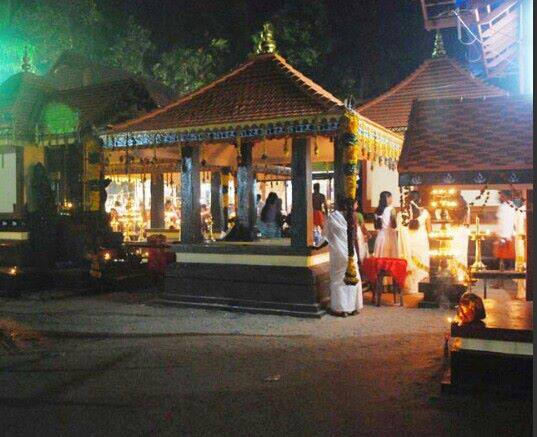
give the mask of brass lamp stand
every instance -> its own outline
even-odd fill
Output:
[[[481,244],[488,234],[480,231],[480,224],[479,217],[476,217],[476,230],[470,234],[471,241],[475,241],[475,259],[474,263],[470,267],[471,272],[475,272],[484,270],[488,267],[482,262],[482,255]]]

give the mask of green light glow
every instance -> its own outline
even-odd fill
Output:
[[[16,32],[8,29],[0,30],[0,83],[4,81],[11,76],[22,71],[21,69],[22,59],[25,47],[27,47],[30,58],[33,59],[35,52],[35,47],[31,44],[29,44],[27,40]]]
[[[46,105],[42,113],[42,121],[47,134],[65,134],[74,132],[78,129],[79,117],[77,112],[67,105],[60,103],[53,102]]]

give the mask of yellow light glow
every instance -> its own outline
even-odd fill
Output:
[[[15,266],[13,267],[12,267],[8,270],[8,274],[13,276],[17,274],[17,267]]]
[[[451,317],[447,317],[447,320],[450,325],[453,321],[453,318]]]
[[[434,208],[436,208],[438,204],[436,203],[438,202],[435,201],[431,202],[431,206]]]
[[[453,189],[449,189],[448,193],[450,194],[454,194],[455,193],[455,189],[451,188]]]
[[[111,258],[111,254],[109,252],[105,252],[104,255],[104,259],[105,261],[109,261]]]

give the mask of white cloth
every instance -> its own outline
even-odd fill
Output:
[[[418,293],[418,283],[423,281],[428,278],[430,265],[429,242],[426,226],[426,221],[430,216],[426,209],[420,208],[420,215],[416,219],[419,224],[419,228],[415,230],[409,229],[407,225],[399,227],[399,236],[398,241],[400,246],[399,255],[403,258],[407,260],[407,277],[405,283],[405,292],[410,293]]]
[[[257,217],[260,218],[261,214],[261,212],[265,204],[266,203],[262,200],[260,200],[257,204],[256,209],[257,207]]]
[[[516,213],[515,209],[506,202],[502,202],[498,208],[496,216],[497,220],[496,233],[500,238],[509,240],[514,237],[515,233],[515,229]]]
[[[359,257],[361,263],[364,259],[370,256],[369,253],[369,248],[363,232],[361,227],[358,223],[356,226],[357,239],[358,243]]]
[[[352,312],[363,308],[362,284],[357,265],[358,285],[346,285],[344,282],[344,277],[347,266],[348,255],[347,242],[347,223],[343,214],[338,211],[334,211],[327,218],[323,231],[324,241],[328,242],[330,250],[330,308],[336,312]]]
[[[397,241],[397,231],[391,226],[391,218],[393,207],[389,206],[384,209],[384,210],[381,216],[375,216],[381,218],[382,226],[377,235],[374,248],[373,256],[376,257],[398,258]]]

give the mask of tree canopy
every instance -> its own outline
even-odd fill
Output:
[[[424,48],[430,44],[423,35],[418,6],[398,6],[387,0],[336,1],[320,0],[274,0],[268,3],[260,0],[216,0],[212,2],[195,2],[181,1],[156,7],[153,1],[138,0],[134,6],[132,1],[99,2],[95,0],[71,0],[67,2],[52,0],[0,0],[0,81],[19,71],[24,47],[28,48],[35,72],[45,73],[65,49],[72,50],[94,61],[120,68],[137,75],[152,77],[175,89],[180,94],[192,91],[233,68],[252,52],[255,36],[266,22],[272,23],[277,49],[291,64],[340,97],[345,98],[350,94],[367,98],[379,93],[412,71],[423,58]],[[407,19],[413,26],[393,31],[400,8]],[[413,39],[417,40],[412,49],[405,49],[404,43]],[[392,21],[386,20],[382,12],[391,8]],[[383,50],[384,41],[389,41],[393,50]]]

